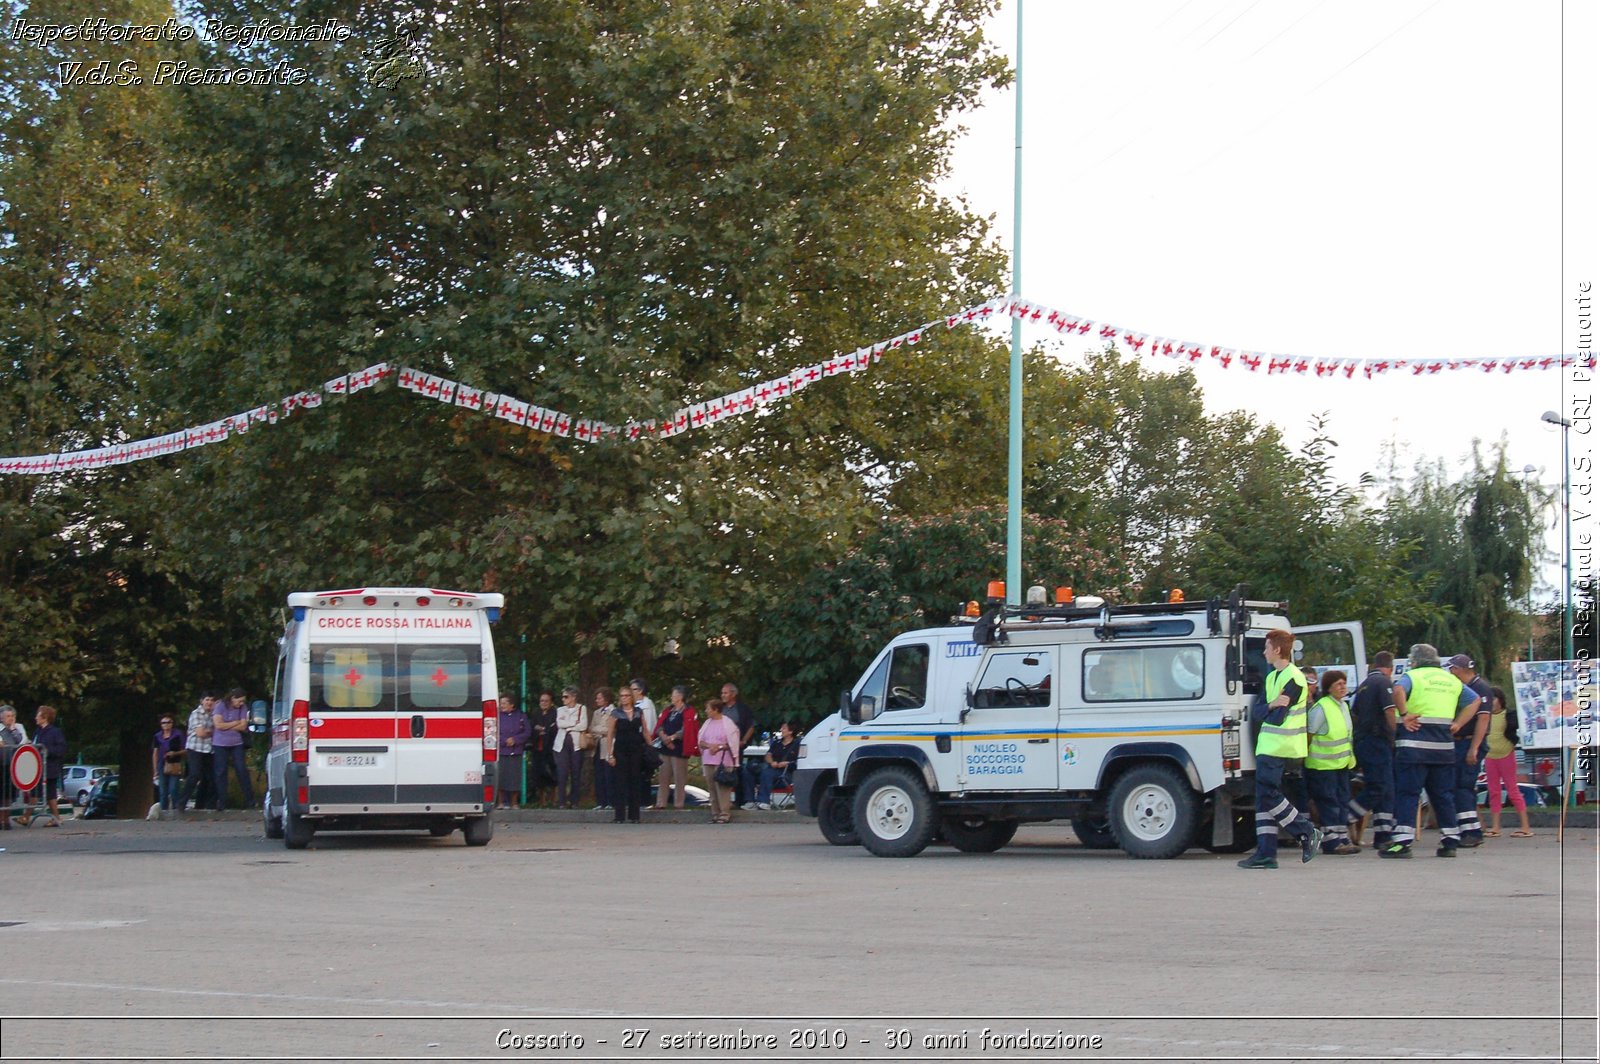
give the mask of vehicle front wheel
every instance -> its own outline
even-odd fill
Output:
[[[485,845],[492,839],[494,831],[494,824],[492,816],[484,816],[467,819],[462,827],[465,843],[469,846],[481,847]]]
[[[947,816],[941,822],[943,838],[958,851],[970,853],[993,853],[1004,847],[1014,837],[1019,825],[1016,820],[989,820],[978,818]]]
[[[857,790],[853,808],[854,826],[863,846],[878,857],[910,857],[920,853],[931,841],[937,822],[934,804],[919,775],[910,769],[898,765],[875,770]]]
[[[860,837],[855,831],[851,796],[847,794],[837,796],[829,790],[820,796],[817,813],[817,820],[822,835],[833,846],[852,846],[860,843]]]
[[[307,847],[314,833],[314,829],[309,821],[286,807],[282,819],[282,837],[287,849],[303,849]]]
[[[1131,856],[1140,859],[1170,859],[1183,853],[1193,841],[1199,806],[1197,797],[1176,767],[1160,763],[1147,763],[1134,766],[1119,777],[1112,789],[1108,806],[1108,817],[1118,845]]]
[[[1117,840],[1105,815],[1101,813],[1071,818],[1071,825],[1075,833],[1085,848],[1104,850],[1117,848]]]

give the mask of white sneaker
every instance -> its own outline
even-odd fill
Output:
[[[755,807],[759,810],[770,810],[771,807],[770,803],[758,802]]]

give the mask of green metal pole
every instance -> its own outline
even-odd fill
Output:
[[[1008,604],[1019,604],[1023,601],[1021,543],[1022,493],[1022,380],[1021,317],[1013,314],[1011,326],[1010,371],[1006,590]],[[1023,121],[1022,97],[1023,51],[1023,0],[1017,0],[1017,27],[1015,105],[1014,206],[1014,228],[1011,291],[1015,295],[1021,292],[1022,216],[1022,143]]]
[[[521,634],[519,642],[521,649],[520,672],[520,707],[525,714],[528,708],[527,694],[526,632]],[[519,788],[519,799],[521,804],[527,804],[527,759],[524,752],[522,763],[522,776]]]

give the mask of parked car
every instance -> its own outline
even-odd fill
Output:
[[[119,795],[118,776],[113,773],[99,778],[87,797],[84,807],[80,815],[81,819],[113,818],[117,815]]]
[[[116,774],[116,769],[110,766],[76,765],[64,766],[61,779],[60,792],[63,797],[68,797],[74,805],[83,805],[94,786],[102,777]]]

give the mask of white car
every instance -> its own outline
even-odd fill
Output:
[[[116,773],[115,767],[107,766],[75,765],[63,767],[59,793],[70,800],[74,806],[84,806],[90,791],[101,778]]]

